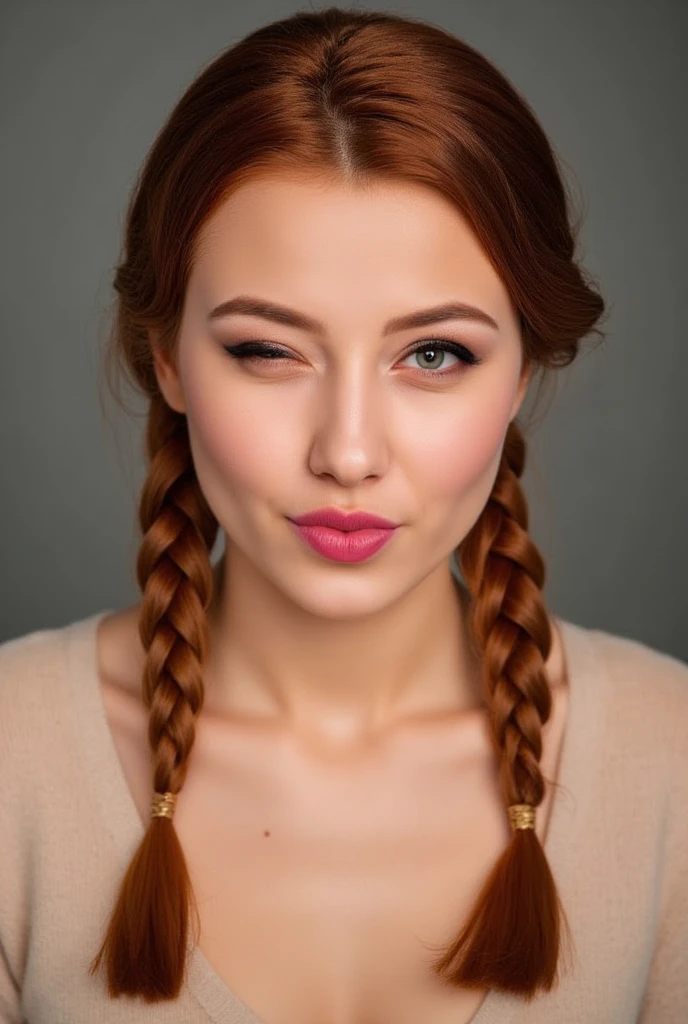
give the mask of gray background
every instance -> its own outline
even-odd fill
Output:
[[[688,661],[686,618],[688,360],[685,333],[688,220],[685,195],[688,6],[682,2],[507,0],[426,1],[421,4],[387,3],[386,9],[434,21],[466,39],[498,65],[532,104],[561,161],[584,216],[580,253],[608,303],[607,341],[558,374],[544,418],[530,436],[526,478],[532,533],[549,566],[545,595],[551,610],[572,621],[640,640]],[[128,421],[100,396],[99,367],[127,197],[141,162],[172,106],[204,64],[251,29],[296,10],[301,5],[257,0],[246,6],[208,0],[4,2],[0,9],[0,201],[2,205],[0,300],[2,335],[0,387],[2,587],[0,606],[0,640],[136,601],[136,503],[143,476],[141,403]]]

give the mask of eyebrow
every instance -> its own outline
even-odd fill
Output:
[[[277,303],[243,295],[223,302],[210,311],[207,320],[211,322],[235,314],[253,315],[280,324],[315,333],[326,334],[326,326],[316,319]],[[458,302],[450,302],[445,304],[413,312],[391,319],[385,326],[383,333],[384,337],[397,332],[454,319],[477,321],[499,331],[499,324],[484,311],[474,306]]]

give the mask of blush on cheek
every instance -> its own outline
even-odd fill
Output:
[[[433,541],[439,551],[455,550],[475,524],[489,499],[499,467],[513,399],[511,395],[500,396],[493,393],[482,402],[478,401],[463,405],[459,411],[432,425],[432,430],[425,424],[424,443],[418,446],[417,438],[413,450],[417,454],[414,473],[417,489]]]
[[[199,483],[209,505],[222,527],[231,535],[241,536],[251,531],[265,504],[279,506],[280,496],[290,493],[290,487],[281,477],[294,469],[294,455],[289,432],[285,427],[285,417],[277,414],[273,401],[270,409],[261,408],[259,397],[215,384],[209,381],[205,393],[192,387],[187,388],[187,414],[192,451]]]
[[[495,477],[508,424],[509,407],[486,405],[468,410],[464,414],[438,422],[430,428],[426,426],[420,446],[417,437],[415,443],[418,448],[417,471],[429,498],[445,500],[462,495],[489,480],[486,499]]]
[[[206,404],[198,409],[189,411],[189,425],[194,437],[194,457],[200,470],[201,466],[217,480],[218,484],[225,493],[236,487],[250,489],[270,469],[268,464],[272,461],[269,445],[251,429],[250,421],[241,415],[241,410],[228,405],[220,410],[214,410]]]
[[[265,446],[255,432],[262,426],[252,397],[240,388],[232,385],[228,372],[230,367],[221,355],[218,363],[218,353],[206,349],[199,340],[198,345],[189,344],[181,367],[185,377],[185,391],[189,429],[194,439],[195,455],[210,469],[228,478],[250,475],[253,467],[265,451]]]

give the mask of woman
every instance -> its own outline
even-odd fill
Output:
[[[393,15],[333,9],[298,14],[253,33],[212,62],[183,95],[155,142],[131,200],[117,287],[114,353],[148,400],[148,473],[140,501],[139,604],[8,642],[0,649],[3,876],[0,891],[0,1003],[3,1021],[192,1021],[320,1024],[679,1020],[688,995],[685,863],[688,666],[644,645],[557,619],[544,608],[544,563],[530,537],[522,489],[526,442],[516,419],[534,375],[572,362],[585,335],[599,331],[604,302],[576,261],[565,188],[547,140],[529,108],[499,72],[465,43],[435,27]],[[214,566],[210,555],[221,527],[226,551]]]

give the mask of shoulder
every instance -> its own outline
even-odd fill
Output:
[[[36,721],[50,706],[66,673],[68,627],[61,627],[40,629],[0,643],[0,728],[8,741],[15,734],[14,727],[28,714]]]
[[[62,763],[71,746],[62,724],[66,716],[67,641],[68,629],[63,627],[37,630],[0,643],[0,834],[2,838],[3,870],[0,877],[0,946],[21,933],[26,893],[29,883],[27,872],[32,850],[41,843],[42,823],[46,820],[45,809],[62,777]]]
[[[6,685],[9,676],[17,672],[30,672],[38,670],[42,673],[47,668],[49,672],[55,663],[55,657],[59,657],[64,648],[65,637],[70,625],[40,629],[0,642],[0,684]]]
[[[688,707],[688,663],[639,640],[599,629],[587,627],[559,619],[564,634],[567,659],[571,659],[582,673],[603,688],[631,702],[648,702],[655,705],[671,706],[679,710]]]
[[[14,774],[25,769],[39,767],[42,753],[63,741],[65,728],[70,720],[70,704],[76,675],[87,676],[87,665],[84,659],[95,623],[100,614],[57,627],[40,629],[0,643],[0,766],[4,779],[10,771]]]
[[[571,670],[571,686],[578,689],[586,709],[598,719],[608,760],[618,758],[619,763],[632,764],[636,777],[644,772],[655,777],[660,773],[667,782],[683,771],[688,779],[688,745],[685,738],[688,733],[688,663],[639,640],[598,629],[592,629],[564,622],[567,654]],[[586,715],[591,730],[590,716]]]
[[[638,640],[597,629],[586,630],[591,647],[595,654],[601,676],[607,680],[610,687],[627,702],[642,708],[646,714],[655,714],[670,720],[676,715],[684,719],[688,709],[688,663],[676,657]]]
[[[9,835],[20,820],[26,822],[28,804],[34,808],[36,794],[42,794],[50,784],[47,764],[58,766],[65,745],[62,724],[66,713],[68,637],[67,627],[38,630],[0,643],[0,825],[5,835]]]

